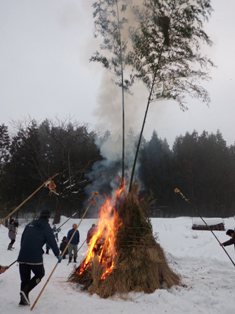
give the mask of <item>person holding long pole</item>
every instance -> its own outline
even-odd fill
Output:
[[[61,261],[65,253],[77,230],[78,229],[75,229],[63,251],[59,257],[57,262],[52,270],[45,283],[35,300],[33,304],[30,309],[32,311],[35,307],[39,300],[41,296],[44,291],[57,267]],[[94,200],[94,198],[97,194],[98,196],[98,192],[94,192],[90,198],[89,199],[88,205],[85,210],[79,222],[77,227],[79,228],[79,227],[87,213],[90,207],[90,206]],[[78,250],[82,247],[85,242],[85,239],[84,241]]]
[[[45,275],[45,271],[43,263],[43,254],[44,252],[42,248],[45,244],[48,244],[52,250],[55,256],[61,261],[59,249],[53,232],[49,224],[50,211],[46,210],[42,210],[40,214],[39,218],[29,223],[25,228],[22,235],[21,241],[21,245],[19,255],[17,260],[19,263],[19,269],[21,282],[20,301],[19,305],[30,305],[29,296],[30,291],[37,285]],[[31,279],[31,271],[34,275]]]

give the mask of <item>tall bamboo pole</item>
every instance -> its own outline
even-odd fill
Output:
[[[44,285],[38,295],[30,309],[32,311],[38,302],[41,296],[50,280],[57,267],[60,262],[61,261],[57,261],[57,262],[53,268],[46,281]],[[90,208],[91,202],[98,193],[96,192],[94,192],[91,197],[89,201],[89,203],[82,216],[78,225],[78,227],[79,227],[85,216],[89,208]],[[77,229],[75,229],[71,237],[61,255],[61,257],[63,257],[67,249],[73,238],[75,234]]]
[[[124,181],[125,163],[125,105],[124,86],[124,75],[123,56],[122,38],[121,34],[120,17],[118,4],[118,0],[116,0],[116,10],[117,14],[118,30],[120,45],[120,53],[119,55],[120,59],[121,75],[121,79],[122,99],[122,170],[121,183],[125,182]]]
[[[148,98],[144,116],[142,124],[141,129],[139,136],[136,150],[133,164],[130,178],[129,187],[128,191],[131,192],[134,179],[135,170],[137,162],[138,154],[139,154],[140,146],[143,135],[143,133],[146,121],[149,108],[151,102],[155,84],[159,67],[160,65],[161,60],[164,47],[164,44],[163,44],[160,51],[157,64],[154,71],[151,85]]]

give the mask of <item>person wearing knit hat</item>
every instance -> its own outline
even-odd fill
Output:
[[[49,219],[50,217],[50,211],[46,209],[43,209],[40,213],[40,214],[39,218],[44,219]]]

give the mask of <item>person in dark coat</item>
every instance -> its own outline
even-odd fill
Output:
[[[235,231],[231,229],[228,229],[226,233],[226,235],[230,236],[232,238],[226,241],[221,244],[223,246],[228,246],[234,244],[235,247]]]
[[[91,228],[88,230],[87,235],[86,242],[89,246],[89,243],[91,239],[96,232],[97,230],[97,226],[96,224],[92,224]]]
[[[27,225],[24,230],[21,239],[21,245],[19,255],[17,260],[19,264],[19,269],[21,281],[20,301],[19,305],[28,305],[30,304],[28,295],[31,290],[40,282],[43,277],[45,273],[43,262],[43,254],[44,252],[42,248],[46,243],[50,246],[54,254],[58,259],[59,263],[61,260],[59,253],[59,249],[52,230],[49,224],[49,220],[50,214],[48,210],[43,210],[40,214],[39,218],[31,222]],[[34,275],[31,279],[31,271]]]
[[[13,246],[14,242],[15,243],[17,231],[18,226],[18,222],[15,219],[11,218],[9,223],[8,228],[9,230],[8,235],[11,241],[8,246],[8,250],[12,250]]]
[[[72,229],[69,230],[67,236],[67,241],[69,242],[71,238],[73,238],[72,239],[68,247],[69,259],[69,264],[72,260],[72,257],[74,257],[74,261],[76,264],[77,260],[77,256],[78,244],[80,240],[80,235],[78,229],[77,231],[78,226],[77,224],[73,224]]]
[[[62,239],[61,244],[60,242],[60,246],[61,256],[66,247],[68,242],[67,239],[67,238],[65,235]],[[67,248],[63,256],[63,259],[65,259],[67,254],[68,254],[68,248]]]

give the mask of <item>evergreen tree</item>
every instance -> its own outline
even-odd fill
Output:
[[[10,151],[9,153],[10,143],[10,139],[8,131],[8,127],[6,125],[2,124],[1,126],[0,124],[0,203],[2,202],[3,196],[3,188],[5,185],[6,184],[4,178],[5,168],[8,161],[10,157]]]
[[[9,151],[10,157],[4,165],[4,171],[1,177],[1,182],[0,191],[2,200],[6,206],[15,206],[25,199],[35,189],[45,180],[56,173],[59,173],[55,180],[58,196],[54,193],[49,193],[49,189],[43,189],[30,201],[34,208],[43,206],[48,207],[53,211],[60,213],[60,207],[64,208],[64,213],[70,214],[70,210],[79,209],[86,196],[85,192],[85,188],[90,182],[86,175],[91,170],[93,163],[101,158],[99,150],[95,143],[96,134],[88,131],[86,127],[70,123],[60,123],[56,125],[46,119],[38,126],[37,122],[33,120],[26,125],[20,125],[17,134],[13,137],[9,147]]]
[[[2,124],[1,126],[0,124],[0,168],[2,171],[2,168],[7,161],[8,161],[9,157],[9,153],[10,139],[8,131],[8,127],[6,125]]]
[[[38,137],[37,127],[37,123],[35,121],[31,121],[28,126],[24,127],[21,125],[16,135],[12,139],[9,150],[10,154],[10,158],[5,166],[5,170],[3,178],[5,184],[3,188],[3,196],[6,201],[9,201],[10,205],[16,204],[22,201],[25,197],[29,195],[32,191],[41,181],[40,179],[42,175],[38,156],[40,155],[40,145]]]
[[[156,132],[154,131],[151,138],[149,142],[147,142],[141,150],[140,157],[140,176],[141,180],[144,184],[144,186],[147,191],[151,191],[152,195],[156,200],[155,205],[158,206],[169,205],[172,194],[173,187],[172,186],[172,154],[170,150],[169,146],[166,140],[161,140],[158,136]]]
[[[47,120],[40,125],[39,129],[41,148],[42,163],[44,168],[48,172],[47,177],[52,173],[60,172],[57,182],[57,190],[59,194],[59,200],[60,206],[64,205],[64,208],[80,208],[85,196],[85,188],[90,182],[86,174],[91,170],[92,166],[97,160],[101,159],[100,153],[95,143],[96,134],[93,132],[88,132],[87,127],[69,123],[61,122],[57,125]]]
[[[191,134],[187,133],[183,136],[177,138],[174,144],[173,149],[175,168],[174,174],[175,178],[175,185],[181,189],[184,193],[197,207],[203,215],[210,216],[222,216],[226,214],[227,209],[231,208],[231,198],[226,195],[230,195],[232,180],[230,173],[232,169],[231,164],[231,160],[229,155],[229,151],[223,138],[220,132],[216,134],[209,134],[205,131],[199,136],[196,131]],[[195,212],[190,214],[196,215]]]

